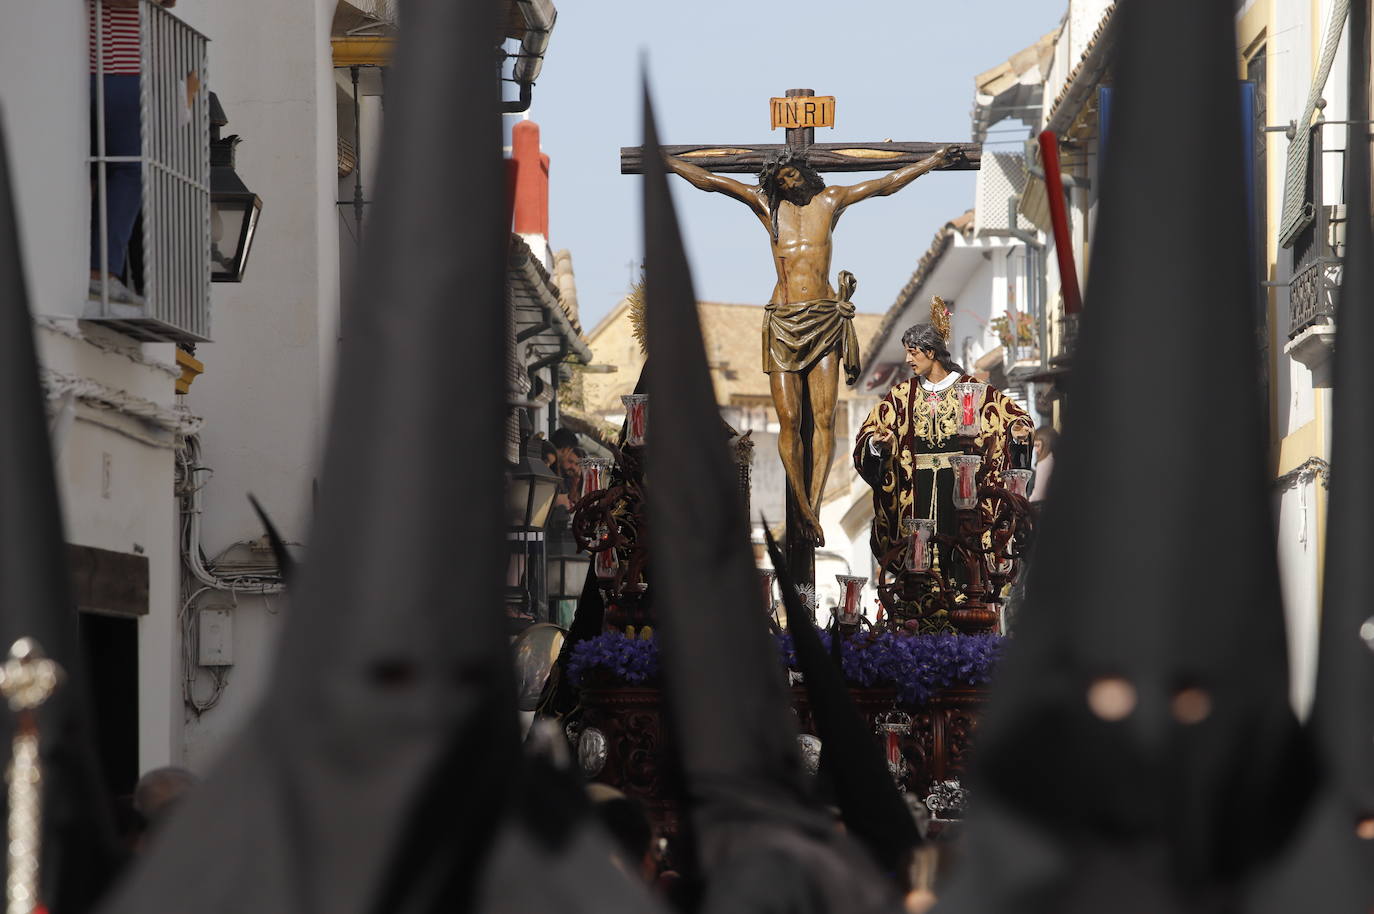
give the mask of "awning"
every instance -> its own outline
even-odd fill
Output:
[[[973,141],[980,143],[984,142],[991,127],[1008,117],[1029,125],[1037,124],[1041,111],[1043,85],[1053,58],[1055,41],[1058,31],[1043,35],[1036,43],[1020,51],[1001,64],[975,77],[975,106],[973,120]]]
[[[1288,149],[1279,241],[1285,247],[1291,246],[1295,237],[1312,221],[1313,215],[1308,186],[1312,134],[1310,129],[1332,68],[1349,10],[1349,0],[1334,0],[1321,54],[1301,117],[1297,122],[1297,129]]]

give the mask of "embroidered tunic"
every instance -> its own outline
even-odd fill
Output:
[[[926,518],[935,520],[938,533],[954,534],[956,517],[953,505],[954,472],[948,458],[964,453],[957,437],[960,415],[955,383],[978,380],[971,376],[951,373],[937,383],[912,378],[897,385],[874,407],[857,437],[854,461],[857,472],[873,487],[874,511],[871,545],[874,556],[881,561],[901,540],[901,518]],[[975,439],[976,453],[984,458],[978,476],[981,484],[1002,485],[1002,472],[1011,466],[1011,427],[1018,421],[1030,428],[1030,415],[1004,394],[989,385],[981,412],[981,434]],[[881,428],[891,431],[897,438],[886,457],[875,452],[874,434]],[[979,509],[989,513],[992,507],[984,502]]]

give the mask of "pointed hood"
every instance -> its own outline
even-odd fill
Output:
[[[1367,415],[1374,398],[1374,364],[1367,355],[1374,339],[1374,239],[1370,208],[1370,148],[1365,127],[1361,143],[1353,126],[1346,156],[1345,199],[1347,203],[1346,246],[1338,315],[1332,419],[1332,465],[1325,554],[1326,558],[1316,691],[1307,730],[1315,746],[1319,768],[1317,796],[1294,843],[1277,872],[1276,884],[1261,884],[1257,897],[1268,904],[1263,910],[1289,910],[1312,899],[1312,886],[1319,886],[1323,914],[1363,914],[1374,909],[1374,840],[1357,832],[1374,826],[1374,630],[1374,613],[1368,601],[1368,545],[1374,538],[1374,481],[1368,469],[1374,465],[1374,430]],[[1369,109],[1370,51],[1368,4],[1361,2],[1350,4],[1349,119],[1361,120]]]
[[[691,279],[664,168],[646,167],[644,185],[646,304],[649,343],[646,370],[654,424],[649,436],[647,492],[654,593],[665,690],[692,799],[704,809],[746,806],[805,812],[823,828],[823,816],[806,811],[795,727],[777,650],[758,600],[758,579],[748,539],[748,524],[709,375]],[[646,88],[644,114],[646,163],[662,161]]]
[[[42,899],[55,914],[87,911],[114,871],[116,846],[108,796],[100,779],[79,654],[76,607],[70,596],[63,529],[23,269],[16,205],[8,162],[6,137],[0,122],[0,323],[0,422],[5,430],[0,470],[0,612],[0,655],[8,656],[10,646],[21,637],[36,638],[47,656],[61,664],[68,677],[39,712],[40,745],[44,770],[44,845],[40,871]],[[7,766],[15,719],[0,701],[0,755]],[[4,828],[4,800],[0,797],[0,828]]]
[[[979,736],[970,852],[999,880],[966,879],[941,911],[1022,912],[1115,908],[1124,892],[1094,895],[1113,871],[1168,911],[1209,890],[1229,891],[1240,876],[1272,852],[1292,822],[1294,722],[1287,701],[1287,661],[1275,555],[1255,332],[1232,4],[1223,0],[1121,0],[1116,95],[1090,278],[1065,429],[1023,611]],[[1168,264],[1168,285],[1155,282],[1161,264]]]
[[[499,910],[490,881],[515,878],[521,862],[545,862],[589,833],[562,817],[551,835],[531,835],[516,811],[522,785],[513,670],[501,606],[505,564],[503,456],[508,331],[502,309],[508,237],[494,44],[501,32],[494,3],[411,0],[389,91],[381,171],[359,287],[349,301],[317,521],[263,704],[201,787],[187,798],[108,912],[293,912],[321,914]],[[600,870],[589,860],[585,877],[594,890],[577,893],[547,865],[523,873],[524,890],[568,897],[568,910],[642,910],[606,900],[603,887],[627,885],[605,853]],[[454,92],[465,98],[461,111],[435,116]]]
[[[794,716],[775,640],[770,636],[747,532],[747,518],[710,381],[689,271],[668,187],[646,87],[644,109],[646,163],[644,189],[649,392],[654,417],[648,438],[647,491],[652,577],[666,715],[685,788],[688,814],[705,883],[702,911],[801,910],[891,911],[896,905],[890,887],[862,849],[836,832],[831,818],[805,794]]]
[[[765,534],[781,592],[798,664],[803,677],[822,747],[822,766],[846,827],[868,850],[884,870],[897,871],[910,851],[921,843],[921,836],[908,807],[896,787],[874,735],[855,706],[837,665],[832,661],[811,622],[792,581],[784,555],[765,524]],[[836,632],[833,643],[840,641]]]
[[[288,585],[294,583],[297,570],[295,560],[290,554],[283,538],[264,508],[255,496],[249,494],[248,498],[254,510],[263,526],[282,579]]]

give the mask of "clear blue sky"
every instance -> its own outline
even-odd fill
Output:
[[[621,299],[642,256],[640,209],[642,178],[619,174],[618,147],[640,144],[640,53],[647,64],[662,142],[666,144],[783,142],[783,131],[769,132],[768,99],[794,86],[837,97],[836,128],[817,131],[816,142],[969,140],[974,78],[1057,27],[1068,0],[852,0],[846,3],[701,0],[673,4],[648,0],[557,0],[559,16],[531,111],[550,159],[551,244],[572,251],[583,325],[588,330]],[[846,212],[837,229],[832,272],[847,268],[859,278],[855,302],[861,311],[885,311],[908,279],[939,226],[974,205],[973,172],[928,175],[893,197],[871,199]],[[703,193],[673,177],[674,193],[700,300],[764,304],[774,283],[766,232],[744,206],[720,195]],[[1018,143],[1025,133],[1000,133],[989,140]],[[834,174],[826,181],[851,183],[867,175]]]

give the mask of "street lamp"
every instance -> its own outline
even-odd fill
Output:
[[[526,454],[509,474],[507,513],[507,523],[509,527],[537,531],[543,531],[561,478],[554,474],[543,461]]]
[[[214,92],[210,96],[211,141],[210,145],[211,183],[211,280],[218,282],[241,282],[262,206],[261,199],[246,187],[235,171],[235,149],[241,138],[237,135],[221,138],[220,129],[228,120]]]
[[[546,570],[547,592],[550,608],[550,620],[558,624],[563,624],[558,617],[563,601],[577,601],[585,584],[591,561],[591,555],[578,550],[576,540],[570,529],[563,527],[549,533],[546,540],[547,550]]]
[[[508,473],[507,509],[507,536],[511,552],[507,582],[507,608],[513,618],[533,622],[533,613],[542,612],[545,605],[544,568],[545,527],[560,481],[544,462],[523,451],[521,459]]]

